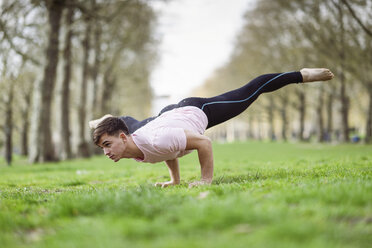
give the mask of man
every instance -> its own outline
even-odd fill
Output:
[[[100,119],[88,123],[93,130],[93,137],[94,143],[103,149],[105,155],[116,162],[123,158],[132,158],[140,162],[155,163],[165,161],[170,173],[170,181],[155,183],[156,186],[166,187],[172,185],[176,185],[180,183],[179,165],[178,158],[188,154],[193,150],[197,150],[201,169],[201,180],[189,184],[190,187],[205,184],[211,184],[213,177],[213,157],[212,144],[209,138],[203,135],[205,130],[228,120],[242,113],[261,93],[274,91],[288,84],[304,82],[324,81],[332,79],[334,75],[330,70],[321,68],[310,69],[306,67],[298,72],[291,72],[261,75],[242,87],[211,98],[199,98],[193,97],[184,99],[177,104],[170,105],[163,109],[158,116],[149,118],[142,121],[138,121],[131,117],[114,117],[110,115],[106,115]]]

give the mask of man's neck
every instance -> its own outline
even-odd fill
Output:
[[[130,135],[128,135],[127,143],[127,147],[124,152],[122,156],[122,158],[135,158],[144,159],[144,155],[143,153],[138,147],[133,140],[132,136]]]

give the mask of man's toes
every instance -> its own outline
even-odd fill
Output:
[[[327,75],[329,80],[330,79],[334,78],[334,74],[329,70],[327,70]]]

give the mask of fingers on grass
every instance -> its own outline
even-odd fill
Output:
[[[154,186],[157,187],[159,187],[164,188],[169,186],[171,184],[167,182],[157,182],[157,184],[156,182]]]

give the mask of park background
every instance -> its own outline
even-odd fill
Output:
[[[128,115],[140,120],[157,114],[161,108],[189,96],[212,96],[239,87],[260,74],[298,70],[304,67],[327,67],[334,72],[335,78],[330,82],[299,86],[291,85],[274,93],[262,96],[239,118],[217,128],[208,134],[215,140],[228,141],[253,139],[264,140],[335,142],[370,142],[372,134],[371,1],[232,1],[231,5],[223,1],[2,1],[1,14],[1,64],[1,110],[2,115],[0,147],[4,151],[6,159],[10,164],[12,153],[28,156],[30,163],[61,160],[77,157],[89,157],[95,152],[87,122],[108,113],[115,115]]]
[[[371,179],[372,143],[372,0],[292,0],[234,0],[230,1],[192,0],[88,0],[1,0],[0,5],[0,110],[1,117],[0,157],[0,247],[7,247],[144,247],[245,247],[249,245],[256,247],[365,247],[371,243],[372,189]],[[172,189],[153,189],[154,181],[167,180],[166,166],[140,165],[130,161],[114,163],[102,157],[100,150],[92,144],[88,121],[108,113],[115,115],[130,115],[140,120],[157,114],[162,107],[189,96],[211,96],[239,87],[260,74],[298,70],[304,67],[326,67],[334,72],[335,78],[328,82],[288,86],[273,93],[264,94],[241,116],[206,132],[214,142],[216,176],[213,185],[202,188],[187,189],[187,182],[198,179],[199,170],[195,153],[181,160],[182,184]]]

